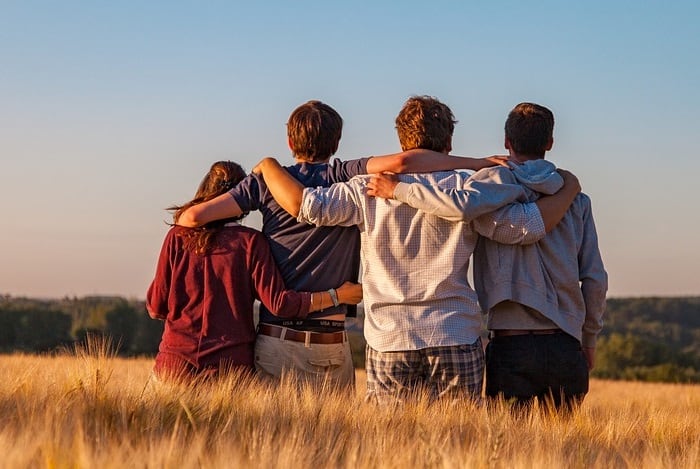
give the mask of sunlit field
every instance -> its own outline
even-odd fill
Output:
[[[310,389],[288,381],[273,389],[235,375],[220,381],[189,386],[156,383],[149,380],[151,359],[115,359],[104,345],[94,344],[88,349],[56,356],[13,355],[0,357],[0,467],[90,468],[95,467],[307,467],[438,468],[499,467],[587,468],[592,467],[697,467],[700,460],[700,386],[594,381],[582,408],[566,417],[537,412],[522,416],[510,411],[505,404],[492,409],[468,403],[428,405],[424,400],[389,410],[363,403],[364,373],[358,370],[357,392],[350,395]]]

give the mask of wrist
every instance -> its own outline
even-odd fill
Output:
[[[334,307],[340,306],[339,305],[338,296],[337,292],[335,288],[332,288],[328,290],[328,292],[329,294]]]

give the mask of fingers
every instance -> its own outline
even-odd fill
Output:
[[[580,192],[582,188],[578,179],[574,174],[569,171],[564,169],[558,168],[557,171],[562,177],[565,183],[573,188],[575,187]]]
[[[496,164],[498,166],[509,167],[509,157],[506,155],[495,155],[488,158],[487,159],[492,162]]]
[[[393,193],[397,183],[398,183],[398,178],[392,173],[373,174],[367,184],[366,194],[372,197],[393,198]]]

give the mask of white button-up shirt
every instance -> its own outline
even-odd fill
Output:
[[[482,328],[480,311],[476,295],[467,278],[470,257],[478,239],[477,230],[489,230],[494,237],[505,243],[531,243],[545,236],[544,223],[535,204],[510,204],[523,195],[520,185],[470,183],[465,173],[451,172],[399,175],[401,181],[435,185],[445,188],[464,189],[469,199],[462,218],[467,221],[452,222],[432,214],[420,211],[398,201],[369,197],[365,193],[369,176],[358,176],[345,183],[335,184],[328,188],[305,189],[298,220],[317,225],[357,225],[361,233],[361,259],[365,313],[364,333],[369,346],[380,352],[422,349],[430,347],[470,344],[476,340]],[[411,191],[409,185],[399,184],[397,190]],[[492,219],[481,216],[499,209]],[[470,221],[478,217],[480,221],[476,225]]]

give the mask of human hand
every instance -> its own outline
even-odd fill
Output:
[[[367,185],[367,195],[374,197],[380,197],[388,199],[392,199],[393,197],[394,191],[399,181],[397,176],[392,173],[385,172],[378,174],[373,174]]]
[[[356,304],[362,301],[363,296],[362,291],[362,284],[347,281],[335,290],[337,294],[339,303],[344,304]]]
[[[595,348],[593,347],[583,347],[583,352],[587,362],[589,371],[593,370],[595,363]]]
[[[573,191],[571,192],[579,193],[581,190],[581,186],[579,181],[577,177],[572,173],[564,169],[558,168],[557,171],[562,177],[564,181],[564,188]]]
[[[488,167],[499,166],[508,167],[509,156],[505,155],[492,155],[492,156],[481,158],[476,159],[482,166],[477,169],[482,169]]]

